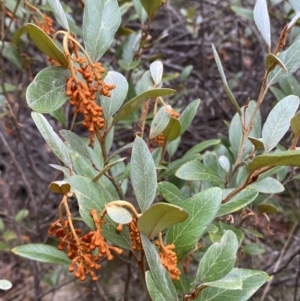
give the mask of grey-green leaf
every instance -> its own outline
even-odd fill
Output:
[[[274,178],[270,177],[268,177],[258,182],[254,182],[251,186],[261,193],[265,193],[270,194],[279,193],[283,191],[284,191],[284,187],[279,181]]]
[[[120,25],[121,21],[121,16],[117,0],[86,0],[85,5],[83,17],[83,38],[86,50],[93,62],[94,61],[98,61],[107,50],[110,46],[114,38],[114,36]]]
[[[215,217],[218,211],[221,204],[222,198],[222,189],[215,187],[206,190],[195,195],[191,199],[186,200],[182,203],[181,207],[186,210],[189,214],[188,218],[183,222],[179,224],[172,226],[168,232],[167,242],[170,244],[174,243],[176,247],[176,252],[179,258],[181,258],[189,251],[194,247],[199,240],[203,234],[206,228],[212,221]]]
[[[163,297],[167,300],[178,301],[177,293],[174,285],[171,279],[169,274],[162,264],[159,256],[154,246],[147,237],[143,234],[141,234],[141,239],[146,257],[147,261],[152,277],[157,288],[161,293]]]
[[[151,300],[156,301],[167,301],[164,297],[162,293],[157,287],[154,281],[150,271],[146,271],[145,276],[146,283],[148,292],[151,298]]]
[[[104,80],[104,82],[111,85],[112,84],[116,86],[112,91],[111,89],[111,96],[109,97],[104,96],[100,96],[101,104],[103,108],[104,116],[108,119],[113,115],[116,113],[123,103],[127,95],[128,89],[128,83],[125,77],[121,74],[117,72],[113,71],[109,71],[106,76]]]
[[[61,130],[60,133],[62,136],[67,142],[73,150],[82,156],[83,156],[89,159],[91,158],[87,145],[85,145],[85,144],[81,138],[71,131],[67,130]]]
[[[224,183],[224,180],[217,176],[212,170],[208,168],[198,161],[194,160],[186,163],[179,168],[176,172],[175,174],[178,178],[186,180],[199,181],[199,180],[204,181],[218,185]]]
[[[56,18],[62,26],[62,27],[68,31],[70,31],[67,19],[65,13],[61,4],[59,0],[47,0],[50,5],[52,8],[54,14]]]
[[[262,130],[262,138],[266,153],[273,149],[280,141],[281,139],[288,130],[290,125],[290,121],[295,114],[299,106],[299,97],[294,95],[289,95],[276,104],[269,114],[265,123]]]
[[[179,206],[181,206],[182,203],[184,199],[180,191],[174,184],[165,181],[158,183],[157,189],[158,187],[158,192],[162,195],[165,200],[172,204]]]
[[[226,203],[221,205],[221,206],[217,214],[218,217],[221,216],[229,214],[237,211],[243,208],[244,207],[248,204],[254,201],[258,194],[258,191],[254,187],[248,186]]]
[[[267,84],[269,88],[272,85],[289,76],[298,70],[300,66],[300,62],[299,58],[300,52],[300,40],[298,39],[286,50],[279,54],[278,57],[284,65],[288,71],[289,72],[287,72],[280,67],[282,66],[276,66],[275,69],[270,72],[267,79]]]
[[[126,209],[122,207],[114,205],[110,205],[112,206],[106,206],[106,210],[108,215],[115,223],[122,224],[127,224],[131,222],[132,220],[132,216],[130,212]]]
[[[66,87],[66,81],[70,74],[69,70],[62,67],[48,67],[39,72],[32,83],[28,87],[26,93],[26,98],[29,106],[33,110],[40,113],[47,113],[52,112],[58,109],[65,103],[68,98],[65,93]]]
[[[227,230],[224,234],[220,242],[217,242],[211,245],[205,253],[200,262],[197,273],[196,278],[196,283],[203,282],[210,282],[218,280],[227,275],[231,271],[234,266],[236,259],[236,254],[239,246],[237,238],[234,232]]]
[[[186,131],[191,124],[197,112],[198,107],[200,103],[200,99],[196,99],[185,108],[178,119],[181,125],[181,129],[180,134],[181,135]]]
[[[231,277],[238,278],[242,281],[242,290],[232,290],[224,289],[209,287],[203,290],[200,294],[195,300],[198,301],[245,301],[250,299],[250,298],[263,284],[271,279],[265,272],[253,270],[241,269],[233,269],[228,275],[227,277]]]
[[[54,153],[65,165],[71,169],[72,169],[72,164],[70,156],[69,156],[67,148],[57,134],[56,134],[51,126],[47,120],[42,114],[34,112],[32,112],[31,115],[42,136],[43,136],[45,140]]]
[[[163,132],[169,123],[171,117],[164,106],[158,110],[158,111],[156,115],[155,115],[151,124],[149,139],[152,139],[158,135]]]
[[[56,247],[44,244],[26,244],[13,248],[12,251],[15,254],[29,259],[47,263],[66,264],[70,264],[71,260],[68,257],[65,252],[59,251]]]
[[[155,84],[156,85],[157,85],[161,82],[163,73],[163,65],[161,61],[155,61],[150,64],[150,72],[153,80]]]
[[[267,4],[266,0],[257,0],[253,11],[254,19],[255,23],[263,38],[267,44],[270,50],[271,44],[271,38],[270,21]]]
[[[142,138],[136,136],[133,146],[132,152],[130,173],[132,184],[136,197],[137,201],[142,212],[149,208],[154,200],[156,192],[157,180],[156,170],[155,165],[148,147]]]
[[[243,114],[242,113],[240,108],[229,86],[223,69],[217,50],[216,50],[214,45],[212,43],[212,47],[214,56],[219,72],[220,73],[223,84],[228,97],[232,104],[235,108],[239,115]]]

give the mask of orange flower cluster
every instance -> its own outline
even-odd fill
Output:
[[[165,138],[163,133],[160,133],[160,134],[156,136],[153,140],[158,146],[163,147],[165,144],[166,143]]]
[[[175,111],[175,109],[174,111],[173,109],[169,111],[169,113],[171,117],[172,118],[177,119],[180,115],[180,113]]]
[[[53,32],[55,32],[55,29],[53,27],[53,22],[52,18],[46,15],[43,15],[43,19],[40,23],[35,17],[34,19],[35,23],[48,35],[49,35]]]
[[[81,233],[81,229],[74,229],[76,236],[75,237],[68,220],[58,220],[52,224],[48,232],[49,235],[54,235],[61,240],[57,248],[62,251],[66,245],[67,251],[67,256],[72,260],[69,269],[70,273],[74,271],[77,266],[75,277],[76,277],[83,281],[86,279],[86,275],[90,275],[93,281],[98,280],[94,270],[99,270],[102,266],[97,262],[106,255],[108,260],[114,260],[111,251],[115,251],[118,254],[122,254],[123,250],[113,246],[109,246],[101,233],[101,223],[99,218],[98,218],[96,210],[92,210],[91,213],[96,227],[96,231],[91,231],[83,236],[79,236]],[[98,247],[98,254],[94,254],[93,251]]]
[[[84,116],[83,126],[89,130],[90,134],[90,142],[92,145],[97,128],[101,130],[104,125],[103,111],[101,106],[97,105],[96,101],[97,97],[97,93],[109,97],[111,94],[111,90],[115,88],[115,85],[105,84],[102,79],[102,75],[105,71],[100,62],[94,63],[92,67],[86,63],[86,58],[82,57],[79,57],[74,60],[79,64],[80,68],[75,68],[75,75],[78,71],[82,76],[84,80],[82,82],[77,78],[69,77],[67,80],[66,96],[70,96],[70,104],[74,106],[77,113],[82,113]]]
[[[133,250],[140,250],[142,249],[141,242],[140,233],[137,226],[137,218],[134,218],[129,224],[130,232],[129,232],[130,234],[132,245]]]
[[[172,251],[175,247],[175,245],[173,244],[165,246],[157,240],[154,245],[159,246],[159,256],[161,260],[162,264],[168,271],[173,281],[174,280],[178,280],[180,279],[180,275],[181,273],[177,266],[177,257],[176,253]]]

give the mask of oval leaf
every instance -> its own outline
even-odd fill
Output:
[[[181,126],[179,120],[174,118],[171,118],[167,126],[163,132],[165,140],[168,141],[172,141],[178,138],[180,134],[181,130]]]
[[[136,196],[137,201],[142,212],[149,208],[154,200],[156,194],[157,178],[155,165],[152,157],[147,145],[142,138],[136,137],[133,144],[131,162],[130,175],[132,183],[133,188]]]
[[[153,19],[154,15],[159,8],[161,4],[162,0],[140,0],[149,17],[149,19]]]
[[[41,29],[36,25],[31,23],[28,23],[26,27],[30,37],[38,48],[41,51],[46,55],[48,56],[66,68],[68,68],[68,62],[64,54],[56,45],[48,35]]]
[[[262,130],[262,138],[266,153],[273,149],[280,141],[281,139],[288,130],[290,125],[290,121],[295,114],[299,106],[299,97],[294,95],[289,95],[276,104],[269,114],[265,123]]]
[[[146,271],[145,276],[146,283],[148,292],[151,298],[151,300],[156,301],[168,301],[164,298],[163,294],[160,291],[155,284],[155,283],[151,274],[150,271]]]
[[[184,164],[177,170],[175,174],[178,178],[186,180],[195,181],[200,181],[198,180],[205,181],[211,183],[217,184],[221,184],[225,181],[224,180],[217,176],[216,176],[214,172],[208,168],[198,161],[194,160],[195,161],[191,161]]]
[[[26,98],[29,106],[33,110],[40,113],[49,113],[55,111],[61,107],[66,101],[69,97],[65,95],[66,85],[66,81],[70,74],[69,70],[61,67],[48,67],[39,72],[32,83],[28,87],[26,93]]]
[[[171,279],[169,274],[162,264],[159,256],[154,245],[150,241],[145,235],[141,233],[141,239],[143,246],[148,265],[149,266],[152,277],[157,288],[161,293],[166,300],[178,301],[177,293],[174,285]]]
[[[224,204],[222,204],[218,212],[217,217],[218,217],[232,213],[237,211],[241,209],[255,200],[259,192],[254,187],[248,186],[250,187],[247,187],[235,196],[228,202]]]
[[[182,222],[188,217],[188,213],[180,207],[171,204],[165,203],[156,203],[144,212],[138,220],[137,224],[139,230],[150,238],[152,238],[161,232],[174,224]]]
[[[180,135],[182,135],[188,128],[191,124],[197,112],[198,107],[200,103],[200,99],[196,99],[186,107],[179,117],[178,119],[180,123],[181,127]]]
[[[112,84],[116,86],[112,91],[111,89],[111,95],[112,96],[108,97],[102,95],[100,96],[101,104],[103,108],[104,116],[108,119],[114,114],[116,113],[123,103],[127,95],[128,89],[128,83],[125,77],[121,74],[117,72],[113,71],[109,71],[106,76],[104,80],[105,84]]]
[[[63,28],[67,30],[68,31],[70,31],[67,19],[65,13],[61,4],[59,0],[47,0],[50,5],[52,8],[54,14],[56,18]]]
[[[121,224],[127,224],[131,222],[132,220],[132,216],[130,212],[126,209],[122,207],[114,205],[110,206],[111,205],[107,205],[106,208],[107,213],[110,218],[116,223]]]
[[[149,139],[152,139],[164,131],[167,126],[168,125],[171,118],[165,107],[163,105],[163,107],[159,109],[156,115],[155,115],[151,124]]]
[[[292,150],[290,151],[278,152],[256,156],[248,165],[248,169],[250,173],[254,172],[254,171],[263,167],[280,166],[300,166],[300,151],[298,150]]]
[[[266,0],[257,0],[257,1],[254,8],[253,14],[256,25],[263,38],[267,44],[270,50],[271,44],[271,37],[270,22],[267,4]]]
[[[159,89],[154,89],[146,91],[127,102],[125,105],[124,104],[118,113],[117,113],[112,122],[112,126],[114,125],[120,120],[124,118],[132,113],[136,110],[144,103],[149,99],[151,98],[155,98],[161,96],[166,96],[174,94],[176,91],[172,89],[165,88],[161,88]]]
[[[98,61],[110,46],[114,38],[114,36],[120,25],[121,21],[121,15],[117,0],[86,0],[85,3],[83,18],[83,38],[86,50],[92,61]]]
[[[32,111],[31,115],[35,123],[41,134],[47,143],[54,153],[65,165],[71,169],[72,169],[72,164],[71,159],[68,153],[67,147],[65,145],[59,137],[54,131],[53,129],[45,117],[41,114]]]
[[[203,282],[210,282],[218,280],[227,275],[231,271],[235,264],[237,251],[239,246],[237,238],[234,232],[227,230],[224,234],[221,240],[211,245],[205,253],[200,262],[197,273],[196,278],[196,283]]]
[[[183,202],[182,207],[184,209],[188,212],[189,216],[184,222],[174,225],[169,229],[168,234],[167,240],[168,244],[174,243],[176,247],[176,251],[178,258],[182,258],[187,252],[193,249],[203,234],[206,228],[212,221],[215,217],[218,211],[221,204],[222,198],[222,189],[215,187],[214,188],[210,188],[193,196],[193,197]]]
[[[163,182],[158,183],[158,190],[159,192],[165,200],[172,204],[179,206],[181,206],[183,199],[181,192],[174,184],[167,182],[163,181]]]
[[[161,82],[163,73],[163,63],[160,61],[154,61],[154,62],[150,64],[150,72],[153,80],[155,84],[156,85],[157,85]]]
[[[71,260],[68,257],[64,252],[58,250],[56,247],[48,245],[42,244],[25,244],[27,245],[23,245],[13,248],[12,251],[15,254],[29,259],[47,263],[66,264],[70,264]]]

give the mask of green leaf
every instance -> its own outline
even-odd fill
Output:
[[[199,153],[201,153],[201,152],[209,147],[214,146],[220,144],[221,140],[219,139],[210,139],[212,140],[207,140],[200,143],[194,146],[185,153],[184,157]]]
[[[216,50],[214,45],[212,43],[212,47],[214,56],[219,72],[220,73],[223,84],[228,97],[232,104],[235,108],[239,115],[243,114],[242,113],[240,108],[229,86],[223,69],[217,50]]]
[[[284,191],[284,186],[277,180],[271,177],[269,177],[257,182],[254,182],[251,186],[261,193],[265,193],[270,194],[279,193],[283,191]]]
[[[299,5],[299,9],[297,13],[288,24],[287,28],[285,29],[288,31],[297,23],[300,17],[300,7]]]
[[[146,210],[138,220],[137,225],[139,230],[147,236],[147,237],[152,238],[164,230],[177,223],[181,223],[188,217],[188,213],[184,210],[178,206],[166,203],[156,203]]]
[[[61,130],[60,133],[62,136],[67,142],[73,150],[82,156],[87,158],[90,159],[91,157],[87,147],[81,138],[71,131],[67,130]]]
[[[133,147],[133,143],[128,143],[130,144],[125,145],[119,149],[109,156],[109,158],[105,161],[108,162],[114,157],[125,150],[129,148],[132,148]]]
[[[136,196],[137,201],[142,212],[143,212],[149,208],[154,200],[156,194],[157,178],[156,172],[155,165],[148,147],[142,138],[136,137],[134,141],[132,152],[130,173],[132,185]]]
[[[214,183],[216,185],[222,184],[225,182],[220,177],[216,176],[214,172],[210,169],[203,165],[203,164],[196,160],[185,163],[176,172],[175,174],[178,178],[191,181],[205,181],[210,183]]]
[[[174,184],[165,181],[158,183],[157,187],[159,192],[165,200],[172,204],[179,206],[181,206],[181,205],[183,201],[184,200],[180,191]]]
[[[140,0],[132,0],[134,7],[140,20],[143,25],[147,19],[147,13],[142,5]]]
[[[112,96],[108,97],[102,95],[100,96],[101,104],[103,108],[104,116],[108,119],[113,115],[116,113],[123,103],[127,95],[128,89],[128,83],[125,77],[121,74],[117,72],[113,71],[109,71],[106,76],[104,80],[105,83],[110,84],[114,84],[116,87],[111,91],[111,95]]]
[[[8,290],[12,287],[12,283],[9,281],[4,279],[0,279],[0,290]]]
[[[255,138],[248,136],[249,141],[250,141],[255,148],[255,150],[257,150],[264,149],[264,145],[262,139],[263,138]]]
[[[117,0],[86,0],[85,3],[83,18],[83,38],[86,50],[92,61],[97,62],[107,50],[110,46],[113,41],[114,36],[120,25],[121,21],[121,16]]]
[[[244,247],[244,253],[251,255],[260,255],[266,252],[266,250],[259,244],[254,243],[250,243],[245,246]]]
[[[31,115],[38,129],[48,145],[54,153],[65,165],[71,169],[72,169],[72,164],[70,156],[69,156],[67,148],[48,122],[46,118],[41,114],[40,113],[32,112]]]
[[[265,60],[266,70],[272,71],[278,64],[285,72],[289,72],[288,71],[283,63],[278,57],[271,53],[269,53],[266,58]]]
[[[217,288],[231,290],[241,290],[242,288],[242,281],[238,275],[232,273],[228,273],[227,275],[220,279],[212,282],[206,282],[200,285],[203,286],[212,287]]]
[[[185,200],[182,204],[182,208],[186,210],[189,215],[187,219],[183,222],[179,224],[174,225],[169,229],[167,238],[168,244],[174,243],[176,247],[176,252],[179,258],[181,258],[189,251],[194,248],[196,244],[199,240],[203,234],[206,228],[212,221],[215,217],[218,211],[221,204],[222,198],[222,191],[220,188],[214,187],[194,195],[191,199]]]
[[[178,136],[180,137],[176,137],[178,138],[174,140],[169,142],[167,145],[167,152],[169,156],[170,159],[176,152],[181,143],[181,136]]]
[[[256,101],[250,101],[248,105],[241,108],[242,112],[242,116],[235,114],[230,124],[229,131],[229,138],[232,151],[236,158],[239,151],[243,134],[242,131],[241,116],[245,122],[245,126],[249,126],[250,119],[255,111],[256,105]],[[255,116],[252,128],[249,135],[255,138],[259,138],[261,135],[261,117],[260,112],[257,112]],[[253,149],[251,142],[247,140],[245,144],[243,153],[243,157],[247,156]]]
[[[300,11],[300,2],[299,4],[298,0],[289,0],[289,4],[291,5],[295,12],[296,12]]]
[[[146,257],[148,265],[150,269],[151,275],[157,288],[163,297],[167,300],[178,301],[178,298],[176,290],[168,272],[163,266],[161,262],[160,258],[156,250],[156,249],[150,241],[145,235],[141,233],[141,239]]]
[[[65,181],[53,181],[49,186],[49,190],[55,193],[66,195],[70,192],[71,188],[70,184]]]
[[[231,6],[231,8],[237,15],[242,17],[248,20],[253,21],[254,19],[253,12],[252,10],[237,6]]]
[[[154,15],[159,8],[161,4],[162,0],[140,0],[140,1],[142,4],[149,17],[149,19],[153,20]]]
[[[131,70],[137,67],[138,65],[139,67],[140,62],[139,60],[131,61],[120,60],[122,59],[118,60],[118,63],[120,67],[128,71],[129,70]]]
[[[15,46],[19,47],[19,43],[21,36],[25,35],[26,33],[27,35],[27,28],[26,26],[22,26],[18,28],[13,35],[12,39],[12,43],[16,45]]]
[[[254,16],[254,20],[258,29],[269,48],[270,50],[271,46],[271,37],[270,22],[267,4],[266,0],[257,0],[254,9],[253,14]]]
[[[178,119],[180,123],[181,127],[180,135],[182,135],[188,128],[191,124],[197,112],[198,107],[200,103],[200,99],[196,99],[185,108]]]
[[[38,49],[48,56],[62,65],[63,67],[68,68],[68,62],[64,54],[44,31],[34,24],[30,23],[28,23],[26,27],[31,39],[32,39]]]
[[[155,284],[155,283],[151,274],[150,271],[146,271],[145,276],[146,283],[148,292],[151,298],[151,300],[156,301],[167,301],[164,297],[160,290],[159,290]]]
[[[163,132],[165,140],[168,141],[172,141],[178,138],[180,134],[181,130],[181,126],[179,120],[174,118],[171,118],[167,126]]]
[[[56,110],[60,108],[66,101],[69,97],[65,93],[66,85],[66,81],[70,74],[69,70],[61,67],[48,67],[39,72],[32,83],[28,87],[26,93],[26,98],[29,106],[33,110],[40,113],[48,113]]]
[[[112,126],[116,124],[119,121],[132,113],[136,110],[144,103],[150,98],[155,98],[161,96],[166,96],[174,94],[176,91],[172,89],[165,88],[161,88],[159,89],[154,89],[146,91],[132,99],[123,105],[121,109],[119,111],[115,116],[112,122]]]
[[[233,269],[228,275],[227,277],[232,277],[240,279],[242,282],[242,290],[232,290],[224,289],[209,287],[203,290],[200,294],[195,300],[198,301],[245,301],[250,299],[250,298],[263,284],[271,279],[265,272],[253,270],[241,269]]]
[[[60,108],[54,111],[48,113],[50,114],[50,115],[65,127],[69,126],[67,125],[67,121],[65,113],[63,107],[60,107]]]
[[[300,132],[300,112],[297,112],[293,117],[291,120],[290,125],[291,123],[291,128],[294,134],[294,135],[298,135]]]
[[[285,72],[280,66],[276,66],[275,69],[270,72],[267,79],[267,83],[268,87],[275,84],[276,83],[289,76],[299,69],[300,65],[299,54],[300,56],[300,40],[298,39],[286,50],[279,54],[278,57],[282,62],[285,66],[288,71],[289,72]]]
[[[155,84],[155,85],[159,85],[162,79],[163,73],[163,63],[160,61],[155,61],[150,64],[150,72],[153,80]]]
[[[229,160],[226,156],[222,155],[223,156],[220,156],[218,160],[220,165],[226,172],[227,173],[229,173],[230,169],[230,164]]]
[[[216,224],[214,224],[215,230],[213,229],[207,229],[210,238],[213,243],[218,242],[221,240],[225,231],[229,230],[235,233],[236,236],[238,241],[238,245],[240,246],[245,236],[243,231],[236,227],[226,223],[220,221]],[[212,226],[212,225],[213,224],[209,225]]]
[[[236,254],[239,246],[237,238],[234,232],[227,230],[224,234],[220,242],[217,242],[211,245],[205,253],[200,262],[197,273],[196,278],[196,283],[203,282],[210,282],[218,280],[225,276],[231,271],[234,266],[236,259]]]
[[[93,181],[96,182],[109,170],[114,166],[119,163],[124,161],[127,158],[125,157],[123,158],[121,158],[114,161],[106,165],[105,166],[101,171],[102,172],[98,173],[94,178],[93,176]]]
[[[18,246],[12,249],[12,252],[17,255],[33,260],[49,263],[64,264],[70,264],[71,260],[68,257],[64,252],[58,250],[56,247],[44,244],[28,244],[24,245]]]
[[[269,114],[265,123],[262,130],[262,138],[266,153],[273,149],[277,145],[288,130],[290,125],[291,120],[295,114],[299,106],[299,97],[294,95],[289,95],[276,104]]]
[[[221,206],[217,214],[217,218],[218,217],[232,213],[237,211],[254,201],[257,196],[259,192],[254,187],[248,186],[226,203],[221,205]]]
[[[171,118],[170,114],[167,111],[165,107],[166,106],[162,106],[158,111],[156,115],[155,115],[151,124],[149,139],[152,139],[164,131],[167,126],[168,125]]]
[[[298,150],[290,150],[292,151],[277,152],[256,156],[248,165],[248,169],[250,173],[254,172],[254,171],[263,167],[280,166],[300,166],[300,151]]]
[[[19,210],[15,216],[15,220],[16,222],[20,222],[24,219],[29,215],[29,210],[27,209],[23,209]]]
[[[99,184],[93,182],[92,180],[82,176],[75,175],[65,179],[71,186],[71,191],[75,194],[78,201],[80,215],[85,223],[92,229],[95,228],[93,220],[90,214],[91,209],[96,209],[99,214],[101,213],[104,208],[106,204],[112,200],[107,193],[103,190]]]
[[[50,5],[57,20],[61,25],[61,26],[69,32],[70,31],[67,19],[63,8],[60,1],[58,0],[47,0]]]
[[[133,218],[130,212],[126,209],[122,207],[114,205],[107,205],[106,208],[107,213],[110,218],[116,223],[121,224],[127,224],[131,222]]]

